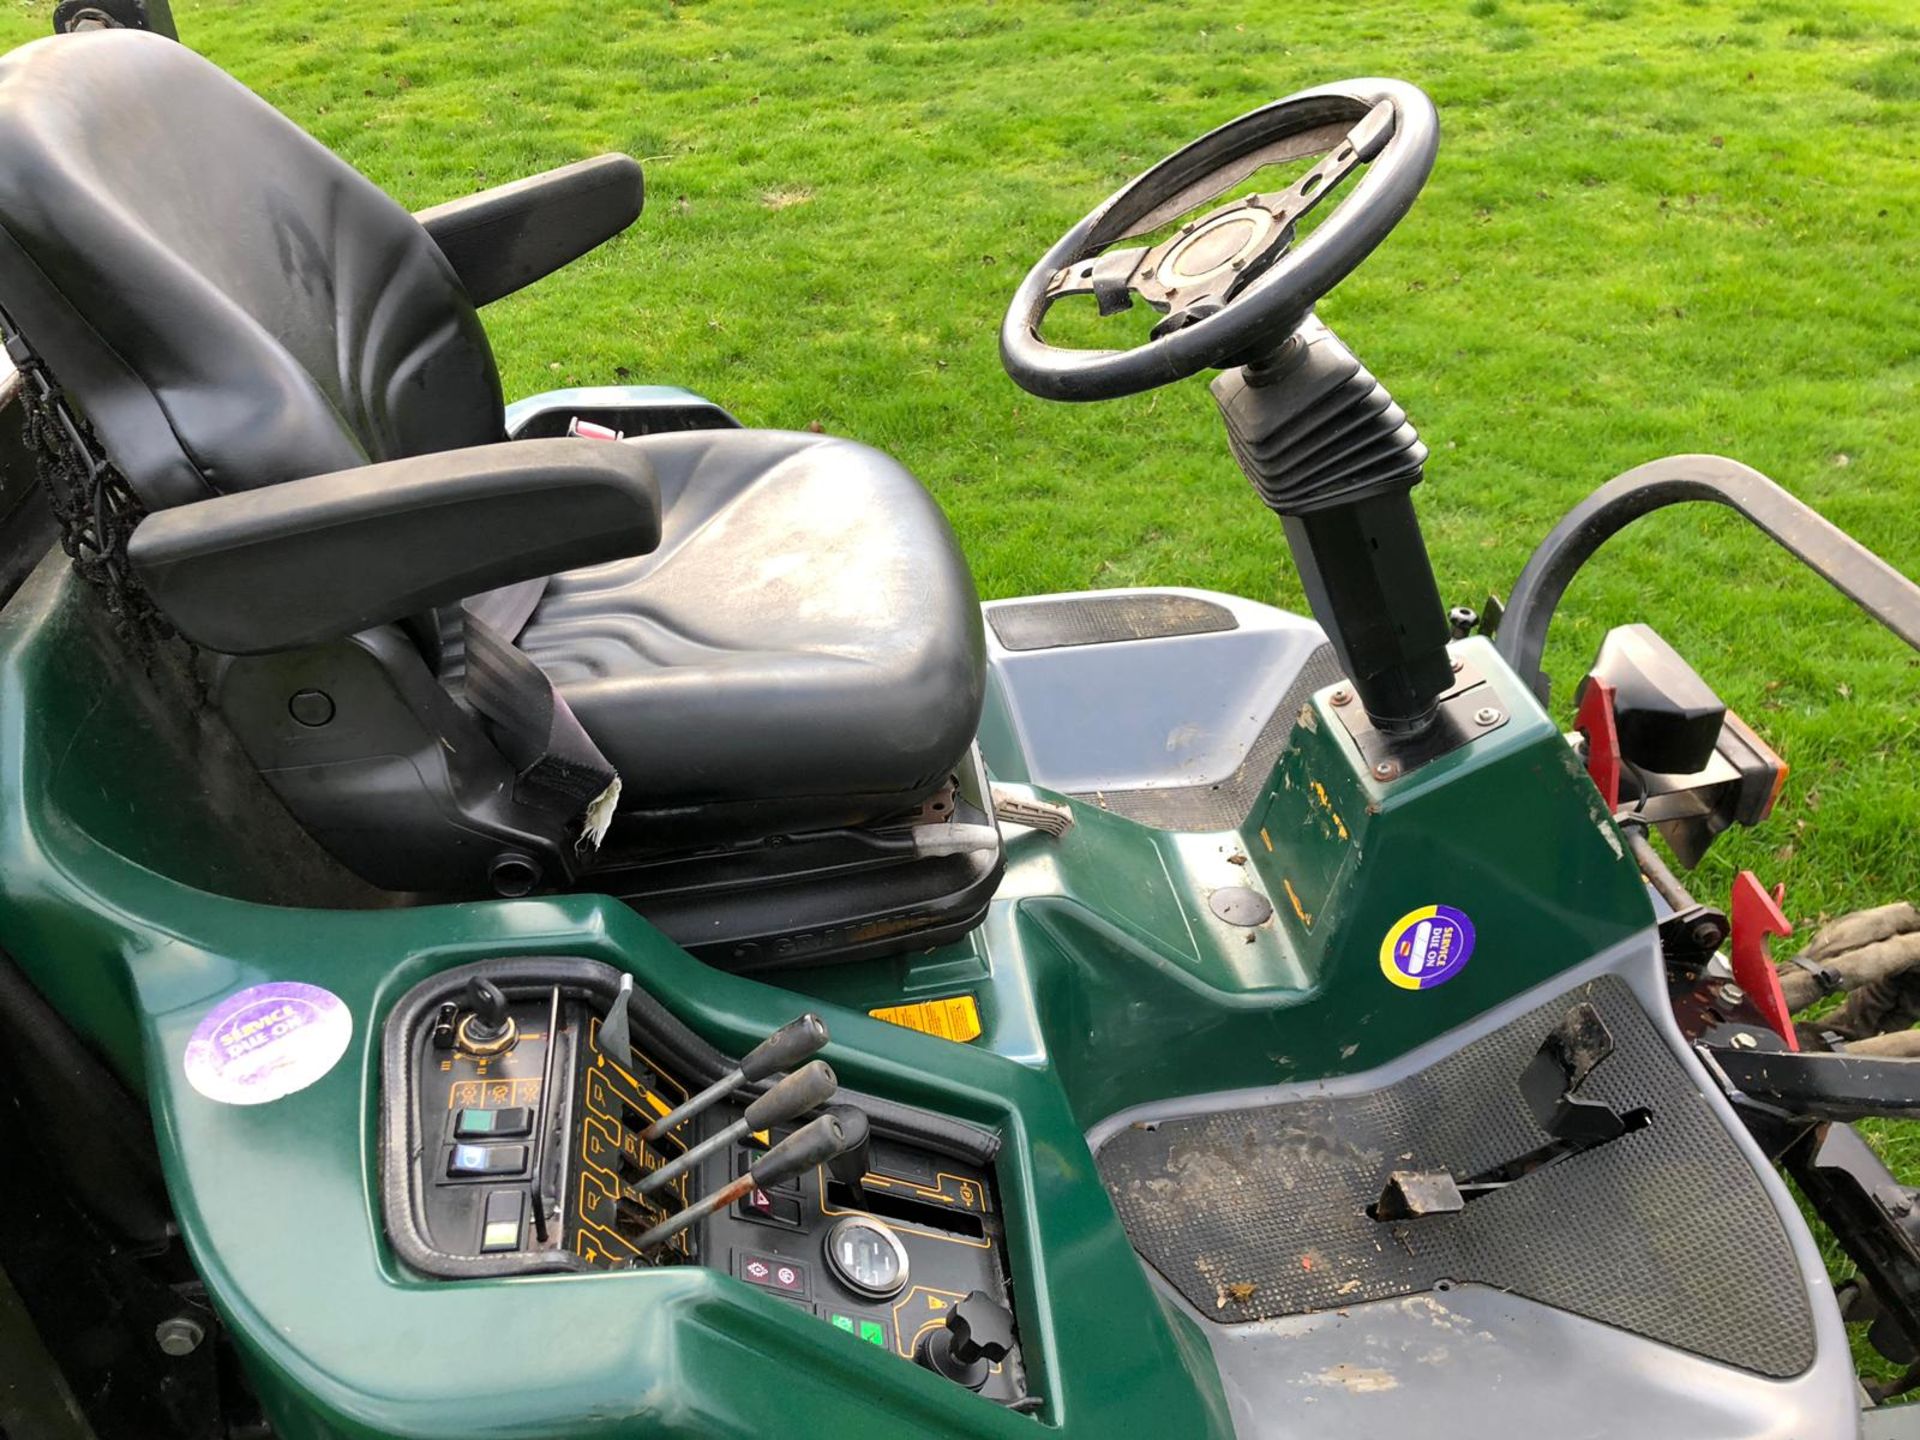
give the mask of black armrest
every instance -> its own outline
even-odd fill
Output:
[[[571,262],[627,228],[640,215],[645,191],[640,164],[626,155],[608,154],[523,179],[418,212],[415,217],[449,260],[475,305],[484,305],[513,292]]]
[[[658,487],[646,455],[633,446],[586,439],[552,439],[502,443],[376,464],[209,499],[154,513],[137,525],[128,545],[130,564],[158,607],[187,639],[221,653],[258,655],[335,638],[512,583],[650,551],[660,540]]]

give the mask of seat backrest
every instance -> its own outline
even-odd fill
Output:
[[[173,41],[135,30],[107,30],[41,39],[0,58],[0,305],[65,389],[144,503],[152,510],[328,471],[503,439],[502,399],[495,364],[474,308],[436,244],[400,205],[218,68]]]

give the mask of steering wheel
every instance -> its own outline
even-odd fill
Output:
[[[1409,83],[1378,78],[1353,80],[1300,92],[1235,119],[1164,159],[1127,184],[1067,232],[1025,277],[1010,305],[999,337],[1003,365],[1020,387],[1050,400],[1092,400],[1125,396],[1256,357],[1284,342],[1321,298],[1370,254],[1409,209],[1431,170],[1438,143],[1438,118],[1427,94]],[[1128,309],[1136,295],[1164,314],[1146,343],[1119,351],[1055,347],[1039,336],[1045,315],[1055,300],[1092,293],[1103,316]],[[1109,250],[1117,242],[1146,236],[1231,189],[1263,166],[1318,155],[1323,157],[1290,188],[1238,198],[1187,224],[1159,244]],[[1297,222],[1362,165],[1364,175],[1299,247],[1291,248]]]

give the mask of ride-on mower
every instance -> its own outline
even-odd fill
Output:
[[[1229,122],[1149,169],[1078,222],[1026,275],[1000,332],[1008,374],[1039,397],[1092,402],[1209,372],[1230,449],[1292,548],[1313,618],[1220,593],[1141,589],[980,602],[945,518],[899,463],[847,439],[749,429],[687,391],[616,386],[504,402],[478,309],[587,252],[640,215],[640,167],[609,155],[411,215],[231,78],[173,41],[104,19],[0,59],[0,324],[11,365],[0,490],[0,1155],[0,1429],[17,1436],[1477,1436],[1490,1432],[1803,1439],[1914,1432],[1855,1379],[1845,1318],[1898,1361],[1920,1355],[1920,1215],[1849,1122],[1920,1106],[1903,1036],[1877,1042],[1864,997],[1840,1029],[1790,1012],[1832,990],[1898,987],[1911,910],[1877,912],[1777,972],[1778,897],[1747,875],[1722,909],[1679,879],[1721,832],[1772,809],[1784,764],[1651,628],[1613,631],[1580,686],[1573,734],[1549,722],[1542,638],[1570,576],[1619,527],[1676,500],[1730,505],[1915,645],[1920,590],[1756,472],[1710,455],[1659,460],[1606,484],[1549,535],[1501,606],[1445,608],[1410,500],[1428,454],[1411,421],[1314,308],[1407,214],[1436,159],[1435,110],[1413,85],[1369,78],[1304,91]],[[1065,349],[1042,338],[1049,307],[1072,296],[1156,317],[1134,349]],[[1838,1297],[1783,1169],[1860,1270]]]

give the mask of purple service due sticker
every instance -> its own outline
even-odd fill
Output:
[[[1469,917],[1463,911],[1448,905],[1430,905],[1408,913],[1390,928],[1380,949],[1380,965],[1388,981],[1399,987],[1411,990],[1431,989],[1455,977],[1466,966],[1475,946],[1475,930]]]
[[[264,1104],[305,1088],[329,1072],[347,1049],[352,1033],[352,1016],[343,1001],[326,989],[297,982],[276,982],[243,989],[215,1006],[199,1023],[185,1049],[184,1068],[187,1079],[200,1094],[219,1103],[242,1105]]]

